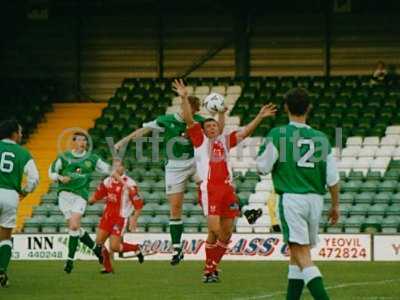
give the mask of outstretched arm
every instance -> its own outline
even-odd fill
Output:
[[[225,121],[226,117],[225,115],[228,109],[228,108],[225,107],[224,111],[220,112],[218,112],[218,122],[221,134],[223,132],[225,125]]]
[[[173,83],[173,89],[181,98],[182,99],[181,106],[183,114],[183,118],[186,123],[189,128],[193,125],[194,121],[192,113],[192,111],[188,98],[188,92],[186,87],[184,84],[182,79],[175,79]]]
[[[117,150],[121,149],[124,145],[128,143],[132,140],[142,137],[149,133],[151,130],[151,128],[143,128],[145,127],[137,129],[131,133],[127,136],[123,138],[114,145],[114,148]]]
[[[271,103],[269,103],[261,108],[261,109],[255,118],[247,125],[240,131],[237,134],[237,140],[240,141],[251,135],[264,118],[273,116],[275,115],[277,110],[275,105]]]

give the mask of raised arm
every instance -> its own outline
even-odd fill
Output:
[[[218,122],[221,134],[223,132],[225,125],[225,121],[226,117],[225,113],[226,113],[228,109],[225,107],[224,111],[220,112],[218,112]]]
[[[173,83],[173,90],[181,97],[182,103],[181,101],[181,106],[183,114],[183,116],[182,116],[188,127],[190,127],[193,125],[194,121],[192,113],[192,109],[189,102],[188,97],[188,92],[186,87],[184,84],[182,79],[175,79]]]
[[[269,103],[261,108],[261,109],[255,118],[240,131],[237,134],[237,140],[240,141],[251,135],[264,118],[273,116],[275,115],[277,110],[275,105],[271,103]]]
[[[131,133],[127,136],[123,138],[114,145],[114,148],[117,150],[121,149],[123,146],[131,141],[144,136],[150,132],[152,128],[148,127],[143,127],[138,129],[137,129]]]

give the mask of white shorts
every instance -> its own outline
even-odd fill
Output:
[[[323,196],[316,194],[290,194],[286,193],[281,196],[279,200],[279,215],[281,223],[281,226],[285,242],[298,243],[296,244],[315,246],[318,242],[319,223],[323,208]]]
[[[195,161],[193,158],[188,160],[169,160],[165,168],[165,174],[166,194],[168,195],[172,194],[185,192],[186,184],[190,178],[195,175],[196,171]]]
[[[78,213],[82,215],[84,214],[87,203],[87,201],[85,200],[80,196],[70,192],[65,191],[61,191],[63,192],[60,192],[58,197],[59,201],[59,208],[64,215],[67,220],[70,219],[72,213]]]
[[[17,210],[19,202],[19,194],[14,190],[0,188],[0,227],[7,228],[15,228],[16,224],[16,220]]]

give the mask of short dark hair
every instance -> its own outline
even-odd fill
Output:
[[[214,122],[218,123],[217,120],[216,120],[213,118],[206,118],[201,124],[202,128],[204,129],[205,124],[208,122]]]
[[[81,132],[77,131],[79,132],[75,132],[73,135],[72,140],[75,141],[77,137],[82,136],[80,137],[84,137],[86,140],[87,141],[88,141],[88,137],[85,133]]]
[[[21,126],[16,119],[6,119],[8,120],[3,120],[0,124],[0,139],[11,138],[13,134],[19,131],[19,129]]]
[[[288,108],[289,112],[293,115],[297,116],[301,116],[305,115],[308,111],[310,107],[311,104],[309,98],[307,90],[303,88],[299,88],[297,87],[288,91],[284,97],[284,101]]]

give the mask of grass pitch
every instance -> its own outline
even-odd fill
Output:
[[[176,300],[185,299],[191,300],[196,299],[233,299],[238,300],[285,299],[287,264],[283,262],[222,262],[221,282],[217,284],[205,284],[201,283],[202,263],[185,261],[179,266],[171,267],[168,262],[146,262],[141,266],[135,261],[122,261],[114,262],[116,273],[112,275],[103,275],[99,274],[100,267],[96,262],[76,261],[74,271],[69,276],[62,271],[63,261],[55,262],[13,261],[9,267],[10,286],[5,289],[0,289],[0,299],[11,300],[56,300],[61,299],[76,300],[97,300],[172,299]],[[328,288],[331,299],[349,300],[357,299],[374,300],[400,299],[400,263],[350,263],[325,262],[318,265],[325,278],[325,283]],[[306,289],[303,299],[312,299]]]

